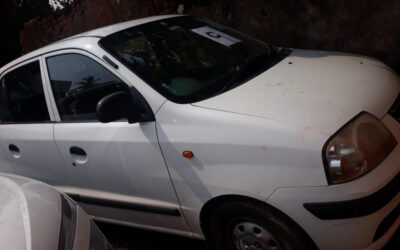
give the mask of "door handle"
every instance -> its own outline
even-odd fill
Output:
[[[87,154],[82,148],[74,146],[73,146],[71,147],[70,148],[70,152],[72,159],[73,162],[72,163],[73,166],[81,165],[86,163],[88,159]]]
[[[20,158],[21,155],[20,150],[16,145],[12,144],[9,145],[9,150],[11,154],[14,158]]]
[[[70,151],[71,155],[86,156],[86,152],[82,149],[78,147],[73,146],[73,147],[70,148]]]

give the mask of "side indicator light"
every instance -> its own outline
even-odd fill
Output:
[[[189,151],[184,151],[182,154],[184,158],[190,159],[193,158],[194,155],[193,152]]]

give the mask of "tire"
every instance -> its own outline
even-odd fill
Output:
[[[294,249],[298,250],[307,249],[317,249],[312,241],[304,231],[293,221],[279,211],[267,205],[258,205],[254,203],[235,201],[231,201],[223,204],[216,208],[211,216],[209,227],[211,240],[210,245],[211,249],[226,250],[233,250],[252,249],[256,250],[273,249],[279,250],[282,249],[289,250]]]

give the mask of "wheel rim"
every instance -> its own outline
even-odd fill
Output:
[[[242,222],[237,224],[233,228],[233,240],[237,249],[240,250],[281,250],[283,249],[280,243],[276,239],[268,230],[254,222]]]

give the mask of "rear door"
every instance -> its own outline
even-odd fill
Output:
[[[71,167],[72,178],[78,191],[72,195],[91,214],[103,219],[129,222],[150,226],[171,228],[179,230],[187,230],[184,220],[181,215],[178,201],[167,170],[157,139],[155,122],[130,124],[125,120],[108,123],[100,123],[96,117],[96,105],[104,97],[117,91],[127,91],[128,87],[127,80],[123,80],[122,76],[100,60],[90,54],[80,51],[69,50],[59,52],[46,56],[47,71],[48,79],[52,93],[51,98],[56,110],[57,121],[54,133],[57,145],[65,164]]]
[[[10,163],[17,174],[29,177],[43,181],[53,185],[68,185],[68,181],[69,171],[64,166],[53,137],[54,124],[52,122],[53,114],[49,110],[50,104],[46,98],[43,83],[40,63],[39,59],[33,59],[11,69],[1,76],[0,99],[0,143],[3,150],[1,156]]]

